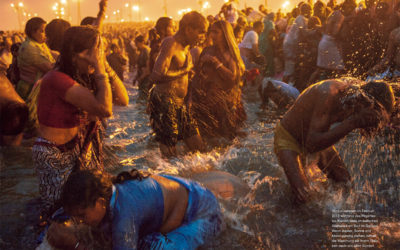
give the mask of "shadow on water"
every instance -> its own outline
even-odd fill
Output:
[[[210,170],[226,171],[244,180],[250,186],[250,191],[246,194],[221,203],[228,226],[219,238],[200,249],[331,249],[332,209],[372,209],[380,222],[376,229],[379,239],[379,246],[386,249],[399,249],[400,235],[400,195],[399,191],[400,173],[400,149],[398,141],[389,144],[385,141],[388,136],[364,139],[357,133],[352,133],[336,145],[353,178],[353,182],[350,188],[339,187],[329,182],[314,165],[309,167],[306,172],[312,183],[319,191],[318,199],[303,206],[294,206],[289,185],[282,169],[278,164],[273,151],[273,131],[276,123],[283,114],[272,109],[260,110],[258,98],[252,89],[245,95],[245,106],[248,116],[247,124],[244,130],[248,136],[235,139],[205,154],[191,154],[168,161],[162,159],[149,125],[145,102],[139,99],[137,88],[128,87],[131,102],[127,108],[114,107],[114,116],[108,123],[106,145],[107,160],[106,165],[109,170],[114,173],[134,167],[154,173],[176,174],[190,178],[195,173]],[[33,169],[31,157],[31,144],[15,149],[2,149],[0,156],[0,249],[34,249],[36,233],[34,226],[38,213],[38,193],[37,180]]]

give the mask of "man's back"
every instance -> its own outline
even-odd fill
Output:
[[[310,127],[315,125],[317,121],[320,130],[327,131],[332,123],[337,122],[335,113],[338,111],[338,99],[339,93],[343,92],[352,83],[351,81],[331,80],[327,80],[322,82],[315,84],[304,90],[290,109],[285,114],[281,121],[282,126],[301,144],[304,146]]]

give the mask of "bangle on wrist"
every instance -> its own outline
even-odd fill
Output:
[[[96,79],[94,80],[102,81],[106,80],[108,76],[105,74],[95,74],[94,78]]]
[[[109,71],[111,72],[108,72],[109,77],[113,79],[117,76],[115,72],[113,71]]]
[[[78,249],[78,248],[80,244],[80,242],[78,240],[77,243],[75,245],[74,249]]]
[[[105,64],[105,69],[106,73],[110,74],[113,70],[112,69],[110,65],[109,65],[107,61]]]
[[[223,63],[219,63],[216,68],[217,69],[223,66]]]

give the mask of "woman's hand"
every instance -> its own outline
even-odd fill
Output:
[[[107,7],[108,0],[101,0],[99,3],[99,11],[101,12],[105,12]]]
[[[105,56],[102,39],[99,35],[96,40],[96,44],[93,48],[78,55],[80,58],[85,60],[91,65],[95,68],[95,73],[98,74],[105,74]]]
[[[209,62],[211,63],[216,67],[220,64],[222,63],[214,56],[212,56],[208,54],[206,56],[205,54],[202,58],[203,62]]]

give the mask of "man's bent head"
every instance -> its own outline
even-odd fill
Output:
[[[388,114],[390,115],[393,111],[395,103],[395,100],[393,90],[391,86],[387,83],[382,81],[371,81],[361,86],[361,89],[365,91],[368,95],[372,96],[375,100],[383,106]]]

